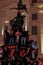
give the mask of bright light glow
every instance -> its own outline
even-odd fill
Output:
[[[43,54],[43,25],[41,25],[41,54]]]
[[[40,10],[39,13],[43,13],[43,10]]]
[[[27,31],[27,21],[25,24],[25,31]]]
[[[9,21],[5,21],[4,23],[9,23]]]
[[[41,4],[36,7],[40,8],[43,8],[43,4]]]
[[[43,54],[43,34],[41,34],[41,54]]]
[[[4,28],[2,28],[2,36],[4,33]]]

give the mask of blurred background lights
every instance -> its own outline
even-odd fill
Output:
[[[9,21],[5,21],[4,23],[9,23]]]
[[[43,13],[43,10],[39,10],[39,13]]]
[[[40,4],[36,7],[40,8],[43,8],[43,4]]]

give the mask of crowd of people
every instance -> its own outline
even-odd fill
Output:
[[[29,40],[29,35],[28,35],[28,32],[24,30],[24,28],[22,29],[22,31],[19,30],[18,28],[14,33],[13,29],[10,29],[9,32],[8,31],[4,31],[4,35],[3,35],[3,42],[4,42],[4,45],[2,47],[0,47],[0,65],[6,65],[7,64],[7,65],[40,65],[41,62],[43,61],[43,60],[40,59],[37,59],[38,56],[38,45],[37,45],[37,42],[33,40]],[[13,46],[11,48],[9,48],[10,46]],[[9,47],[8,46],[9,46]],[[40,62],[39,62],[40,61]]]
[[[11,29],[10,27],[9,31],[5,30],[3,36],[3,41],[4,45],[2,46],[0,46],[0,65],[43,65],[43,59],[38,58],[38,48],[37,41],[33,40],[30,40],[29,37],[28,31],[24,31],[26,30],[23,28],[22,28],[24,21],[25,16],[24,15],[24,9],[20,9],[17,14],[17,18],[16,16],[13,20],[10,20]],[[21,1],[22,0],[20,0],[20,1]]]

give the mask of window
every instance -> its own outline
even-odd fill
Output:
[[[37,3],[37,0],[32,0],[32,3]]]
[[[37,26],[32,26],[32,35],[36,35],[37,33]]]
[[[32,20],[37,20],[37,14],[35,13],[36,14],[32,14]]]

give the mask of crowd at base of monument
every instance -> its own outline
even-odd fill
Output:
[[[37,41],[31,40],[29,40],[29,36],[27,32],[27,31],[24,30],[24,29],[21,31],[18,30],[18,28],[15,32],[15,34],[13,30],[14,29],[10,29],[10,33],[6,31],[4,31],[4,33],[3,37],[4,35],[3,39],[4,45],[2,46],[0,46],[0,65],[40,65],[38,64],[43,62],[43,60],[38,58],[38,48]]]

